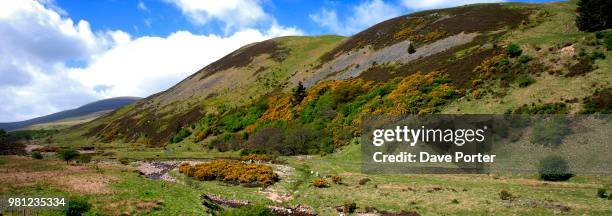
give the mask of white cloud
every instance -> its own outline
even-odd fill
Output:
[[[503,2],[506,0],[402,0],[402,5],[409,9],[420,10],[426,9],[443,8],[451,7],[470,4],[481,3]]]
[[[363,2],[355,7],[351,8],[350,16],[343,20],[339,20],[335,10],[323,8],[318,12],[309,16],[311,20],[337,34],[344,35],[350,35],[358,32],[366,28],[385,20],[401,15],[401,11],[399,7],[389,4],[388,4],[381,0],[369,0]]]
[[[98,99],[120,96],[139,96],[144,97],[168,88],[213,61],[246,44],[282,35],[298,35],[302,34],[298,29],[279,26],[274,23],[264,30],[245,28],[227,36],[211,35],[196,35],[186,31],[178,31],[166,37],[134,37],[122,31],[92,32],[87,21],[74,22],[48,5],[51,1],[43,3],[29,0],[15,0],[13,1],[0,1],[0,75],[0,122],[22,120],[66,109],[73,108]]]
[[[72,79],[77,80],[88,89],[94,89],[104,86],[103,91],[95,93],[101,97],[107,97],[125,95],[146,96],[166,89],[208,64],[246,44],[282,35],[296,35],[301,33],[294,29],[275,26],[264,32],[253,29],[248,29],[237,32],[230,36],[224,37],[213,35],[195,35],[186,31],[178,31],[165,38],[159,37],[142,37],[122,42],[94,60],[88,67],[80,69],[72,69],[70,73]]]
[[[141,0],[140,0],[137,5],[137,8],[142,11],[148,12],[149,11],[147,7],[143,1]]]
[[[192,22],[199,25],[206,24],[214,19],[225,24],[226,31],[248,27],[252,27],[260,22],[270,21],[274,20],[269,15],[265,13],[258,0],[163,0],[173,4],[181,10],[183,14],[189,17]]]

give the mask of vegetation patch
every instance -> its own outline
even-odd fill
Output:
[[[278,62],[281,62],[289,55],[290,51],[289,49],[285,48],[278,42],[273,39],[259,42],[242,49],[237,50],[229,54],[217,61],[210,64],[203,69],[203,71],[207,71],[207,74],[200,79],[204,79],[208,76],[220,71],[226,70],[233,67],[239,68],[250,64],[253,60],[256,57],[263,54],[269,54],[271,59]]]
[[[595,90],[594,94],[590,96],[583,99],[583,105],[582,109],[579,113],[586,114],[612,114],[612,88],[608,88],[604,89],[599,89]]]
[[[565,181],[569,179],[575,175],[570,173],[569,166],[567,162],[563,157],[556,155],[550,155],[541,160],[538,165],[538,171],[540,179],[548,181]]]
[[[318,188],[322,188],[329,187],[329,183],[325,179],[321,178],[317,178],[317,179],[312,180],[311,185]]]
[[[258,164],[248,164],[235,161],[217,160],[212,162],[199,164],[192,166],[188,164],[187,165],[183,164],[178,168],[180,172],[199,180],[206,181],[218,180],[233,184],[241,184],[244,186],[268,186],[273,184],[279,180],[278,174],[274,173],[270,166]],[[188,165],[190,169],[186,169]]]
[[[565,114],[569,113],[569,110],[568,105],[562,102],[557,102],[559,103],[553,103],[537,104],[533,103],[528,105],[526,104],[523,105],[513,111],[506,112],[509,114],[561,114]]]
[[[417,47],[451,35],[460,34],[458,33],[486,32],[498,30],[504,28],[508,28],[512,29],[518,27],[523,20],[527,19],[528,15],[527,11],[516,10],[507,8],[499,4],[481,4],[454,8],[424,11],[398,17],[382,22],[354,35],[332,50],[322,56],[319,60],[321,64],[329,61],[340,55],[366,46],[370,46],[375,50],[392,45],[404,40],[409,40],[415,43]]]
[[[594,70],[593,62],[592,58],[588,57],[581,57],[578,61],[578,62],[574,64],[569,67],[569,72],[564,76],[569,77],[573,77],[583,75],[590,72]]]

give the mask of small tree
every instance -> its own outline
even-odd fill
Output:
[[[413,44],[411,43],[410,43],[408,48],[407,51],[409,54],[412,54],[416,52],[416,50]]]
[[[577,12],[576,20],[576,24],[579,30],[584,31],[590,32],[602,30],[612,28],[612,0],[580,0],[577,5],[576,14]]]
[[[68,162],[78,157],[80,154],[77,150],[71,149],[67,149],[60,151],[58,154],[58,156],[68,164]]]
[[[38,151],[34,151],[31,153],[31,157],[34,159],[43,159],[43,155],[39,152]]]
[[[302,82],[299,82],[297,86],[294,90],[293,93],[293,97],[292,101],[294,105],[299,104],[306,96],[306,89],[303,85]]]

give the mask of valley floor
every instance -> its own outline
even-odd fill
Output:
[[[91,214],[96,213],[107,215],[207,215],[207,209],[202,204],[201,194],[215,195],[228,199],[242,200],[257,204],[282,206],[292,208],[300,205],[307,206],[320,215],[339,215],[336,207],[355,202],[357,209],[355,215],[368,211],[386,211],[390,212],[411,211],[424,215],[547,215],[560,213],[570,215],[612,215],[611,200],[603,199],[596,196],[597,189],[612,186],[612,177],[579,175],[566,182],[546,182],[538,180],[535,175],[367,175],[361,173],[358,157],[359,145],[351,145],[337,153],[323,157],[311,156],[282,157],[288,163],[280,165],[272,165],[281,178],[279,182],[265,189],[231,185],[215,181],[197,181],[180,174],[176,168],[169,171],[167,178],[151,179],[143,175],[156,162],[175,164],[185,161],[199,161],[222,156],[237,156],[237,153],[212,153],[207,156],[199,155],[189,160],[185,159],[136,160],[122,164],[114,160],[105,159],[86,164],[68,164],[49,156],[41,160],[18,156],[0,156],[0,195],[29,195],[62,196],[72,199],[83,199],[92,204]],[[325,188],[312,187],[310,182],[318,176],[328,179],[330,186]],[[327,175],[338,175],[342,177],[342,184],[332,184]],[[511,194],[507,200],[501,200],[500,193],[503,189]],[[42,215],[62,215],[61,211],[44,211]]]

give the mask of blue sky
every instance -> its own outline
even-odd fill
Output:
[[[214,20],[203,25],[194,24],[189,18],[183,14],[179,8],[164,0],[98,0],[92,1],[56,0],[56,5],[62,8],[73,20],[88,20],[93,30],[103,30],[120,29],[129,33],[134,36],[144,36],[148,35],[167,36],[178,30],[184,30],[199,34],[225,34],[223,20]],[[339,1],[284,0],[278,1],[259,1],[264,11],[276,19],[279,25],[296,27],[302,30],[306,35],[329,34],[337,34],[342,33],[323,27],[310,17],[324,9],[334,10],[340,19],[352,16],[355,7],[376,1],[353,0]],[[411,8],[404,6],[412,1],[390,0],[392,1],[380,1],[392,7],[400,14],[405,14],[425,9],[429,7],[419,7]],[[432,8],[451,6],[453,1],[431,1],[439,4],[432,3]],[[517,2],[548,2],[544,0],[532,0],[530,1],[514,1]],[[483,0],[470,2],[501,2]],[[459,4],[471,1],[455,1]]]
[[[90,1],[68,0],[11,0],[0,2],[0,94],[0,122],[19,121],[79,106],[99,99],[122,96],[135,96],[144,97],[165,90],[213,61],[246,44],[286,35],[308,35],[335,34],[348,36],[386,19],[416,11],[482,2],[501,2],[496,0],[352,0],[348,1],[270,0],[94,0]]]

